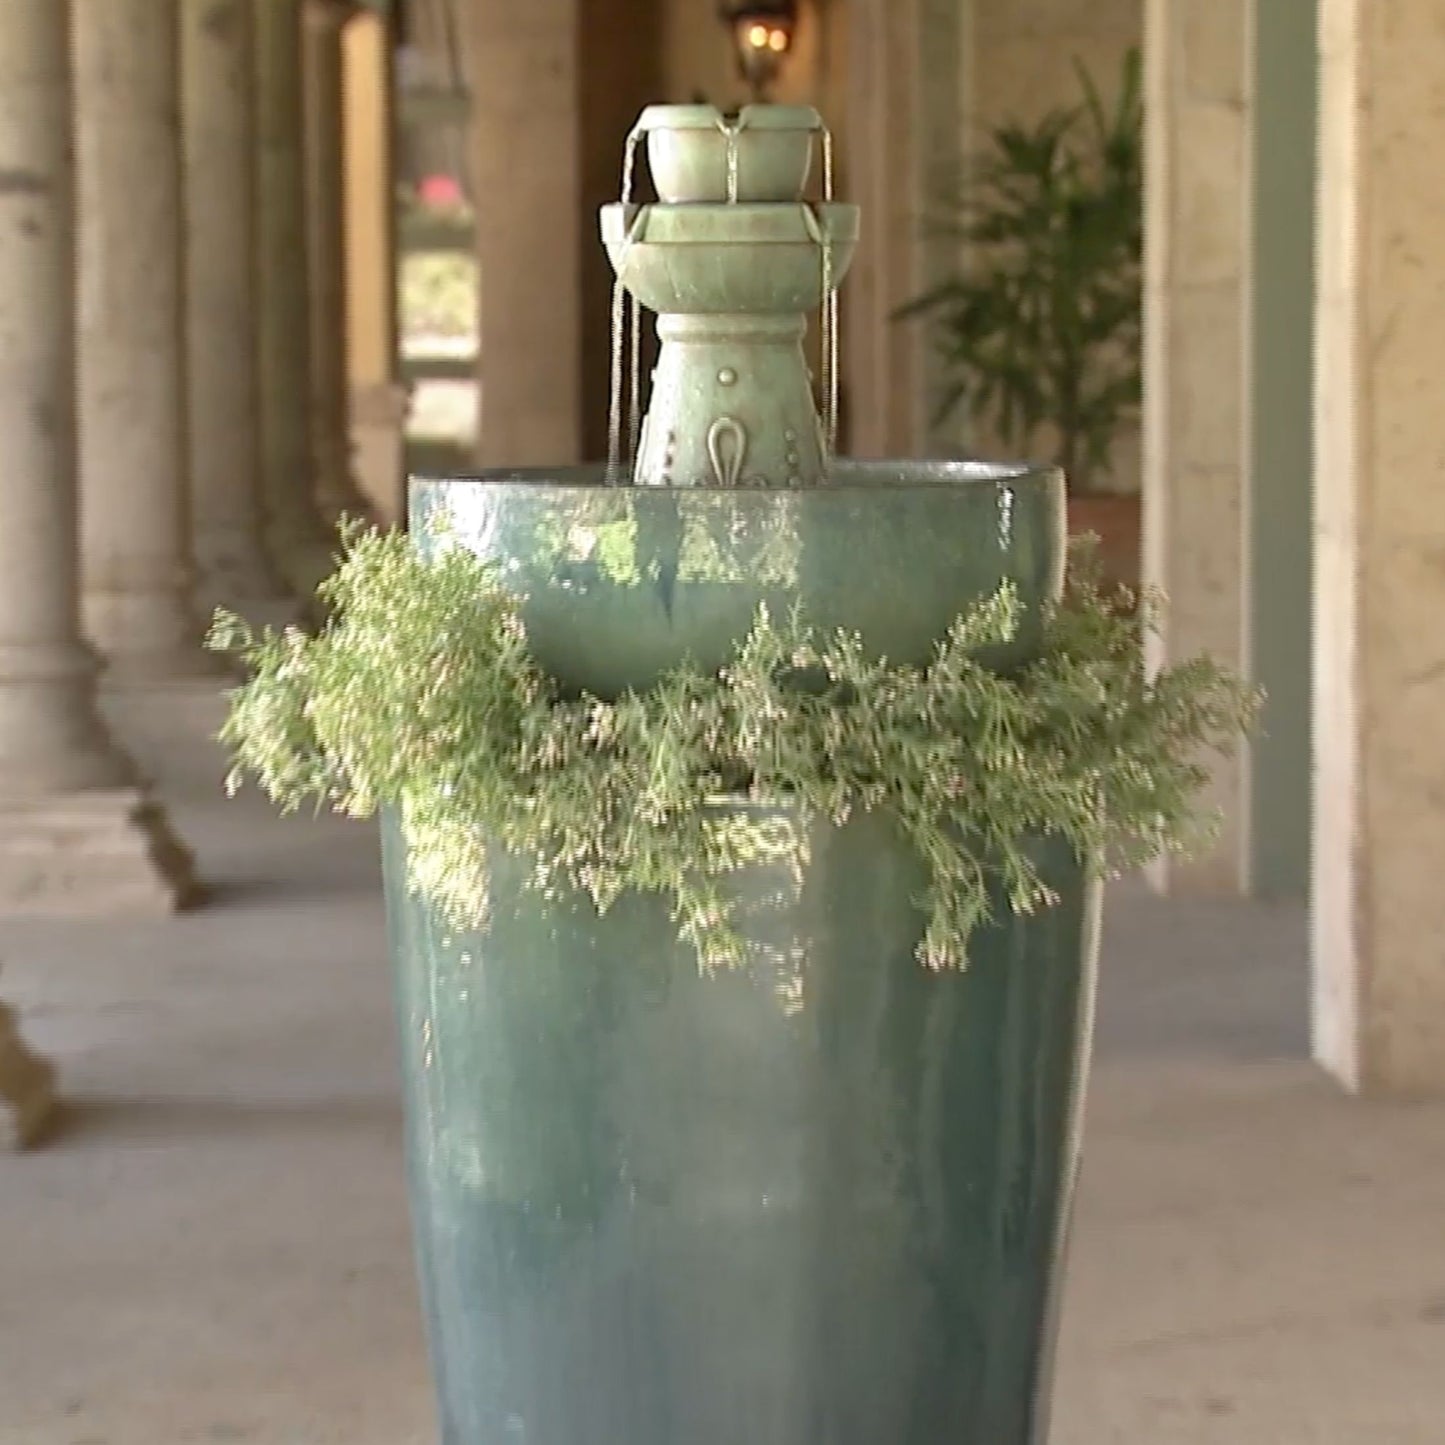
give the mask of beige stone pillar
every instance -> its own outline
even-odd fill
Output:
[[[1316,1056],[1349,1087],[1383,1094],[1445,1094],[1445,811],[1445,488],[1445,414],[1439,394],[1445,367],[1445,294],[1439,259],[1445,239],[1445,182],[1434,141],[1445,118],[1445,34],[1438,7],[1409,0],[1322,0],[1315,396],[1315,791],[1312,908]]]
[[[857,256],[842,293],[842,379],[846,448],[859,456],[913,456],[927,451],[938,381],[926,325],[896,320],[895,313],[958,262],[957,252],[927,237],[929,218],[957,176],[958,158],[965,144],[962,108],[969,53],[967,9],[951,0],[860,0],[849,9],[847,39],[849,89],[843,156],[847,196],[862,206],[862,229]]]
[[[1251,250],[1246,153],[1249,128],[1249,40],[1253,0],[1148,0],[1145,13],[1146,216],[1143,455],[1143,566],[1145,582],[1165,588],[1171,601],[1163,636],[1154,640],[1155,660],[1178,659],[1204,652],[1237,669],[1244,662],[1244,497],[1248,450],[1243,408],[1247,382],[1247,269]],[[1207,859],[1156,868],[1156,883],[1172,889],[1230,894],[1244,887],[1246,815],[1241,762],[1217,761],[1207,801],[1225,816],[1220,845]]]
[[[182,144],[185,239],[184,255],[187,466],[198,599],[207,615],[220,605],[261,620],[283,620],[296,606],[266,556],[262,538],[258,360],[256,344],[256,180],[254,160],[253,0],[181,0]]]
[[[311,338],[311,434],[316,502],[323,516],[333,523],[344,515],[365,515],[368,509],[353,477],[350,430],[347,361],[345,161],[343,104],[342,29],[357,8],[347,0],[303,0],[302,37],[304,81],[306,218]]]
[[[200,646],[203,626],[193,605],[184,475],[178,35],[176,0],[72,0],[79,246],[79,388],[83,601],[84,623],[118,684],[205,676],[214,669]]]
[[[385,523],[395,523],[404,515],[404,430],[408,401],[400,377],[398,333],[394,87],[391,34],[385,15],[370,10],[354,18],[343,31],[343,116],[345,129],[347,329],[351,436],[358,482],[372,509]]]
[[[94,911],[112,908],[173,906],[190,893],[189,860],[171,836],[161,813],[135,788],[129,763],[110,741],[95,709],[95,661],[81,640],[79,620],[76,425],[76,250],[68,7],[51,0],[7,0],[0,8],[0,328],[0,430],[6,462],[0,472],[0,911]]]
[[[52,1065],[29,1049],[22,1038],[13,1011],[0,1002],[0,1149],[23,1149],[38,1143],[53,1121],[56,1113],[55,1075]]]
[[[317,509],[314,497],[315,468],[311,436],[311,310],[307,255],[301,0],[253,0],[256,35],[258,206],[258,338],[261,396],[262,485],[268,549],[289,584],[307,599],[332,568],[334,536]]]
[[[847,151],[851,198],[861,206],[862,224],[859,248],[841,297],[843,332],[842,382],[847,448],[861,457],[904,456],[917,451],[926,402],[921,393],[920,326],[899,326],[892,313],[923,288],[920,261],[921,197],[914,181],[917,153],[917,5],[914,0],[861,0],[850,14],[848,65],[852,86]]]
[[[483,0],[468,12],[476,194],[487,199],[478,239],[481,288],[479,461],[484,465],[565,463],[581,458],[581,246],[595,244],[595,220],[580,215],[578,0],[528,0],[526,6]]]

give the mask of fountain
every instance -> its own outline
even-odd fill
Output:
[[[1066,843],[1040,838],[1034,860],[1059,906],[1027,917],[1002,897],[973,942],[967,971],[932,972],[917,961],[923,862],[887,817],[868,813],[840,826],[814,819],[802,876],[763,859],[728,882],[747,935],[746,961],[727,972],[700,972],[657,895],[625,894],[604,914],[564,889],[531,889],[526,860],[491,856],[487,928],[461,932],[408,886],[405,839],[393,819],[384,833],[393,950],[397,960],[415,1224],[446,1445],[1043,1445],[1062,1247],[1076,1160],[1098,917],[1098,891]],[[1041,612],[1063,585],[1063,480],[1053,469],[837,458],[837,294],[858,240],[858,209],[832,199],[832,139],[811,109],[753,106],[734,118],[697,106],[648,109],[628,142],[621,199],[601,212],[601,233],[617,275],[611,455],[605,466],[412,481],[412,538],[429,557],[459,545],[494,564],[520,600],[530,649],[565,692],[614,699],[650,686],[684,661],[719,670],[763,608],[854,631],[869,654],[923,667],[960,614],[1007,582],[1018,596],[1020,626],[987,654],[991,666],[1016,669],[1039,647]],[[661,347],[644,418],[639,363],[640,309],[655,313]],[[716,807],[748,814],[790,806],[722,789]],[[634,156],[645,146],[659,200],[633,199]],[[810,377],[802,346],[810,313],[821,316],[820,377]]]
[[[638,486],[816,486],[824,481],[837,431],[836,290],[851,260],[858,233],[858,207],[832,202],[831,144],[815,111],[802,107],[754,107],[728,122],[710,107],[654,107],[644,113],[629,147],[644,135],[661,204],[631,204],[632,161],[625,165],[623,201],[602,210],[602,235],[618,278],[618,295],[657,314],[661,347],[648,418],[643,422],[631,480]],[[824,310],[825,400],[821,419],[801,350],[809,311]],[[815,137],[822,133],[828,153],[821,204],[803,201]],[[614,327],[613,416],[621,415],[619,383],[623,345],[632,338],[635,367],[637,327]],[[635,415],[638,389],[634,384],[628,396]],[[610,466],[618,466],[616,427]]]

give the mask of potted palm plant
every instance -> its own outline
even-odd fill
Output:
[[[985,146],[969,163],[967,180],[938,223],[942,234],[960,241],[966,264],[898,313],[928,320],[941,355],[944,381],[936,416],[941,423],[965,408],[972,420],[1012,454],[1050,454],[1068,480],[1070,530],[1100,535],[1106,568],[1117,580],[1133,583],[1138,573],[1139,496],[1113,486],[1120,444],[1137,424],[1141,394],[1143,123],[1140,55],[1132,48],[1125,57],[1116,96],[1110,105],[1084,68],[1077,66],[1082,99],[1075,107],[1053,109],[1034,123],[1008,121],[989,129]]]

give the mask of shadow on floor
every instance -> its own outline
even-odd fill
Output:
[[[50,1137],[51,1142],[124,1144],[164,1143],[169,1149],[193,1140],[209,1144],[221,1139],[249,1138],[258,1140],[315,1136],[331,1139],[352,1132],[400,1137],[402,1123],[399,1099],[380,1095],[273,1101],[211,1097],[115,1096],[79,1096],[66,1099]]]

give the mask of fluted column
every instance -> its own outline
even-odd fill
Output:
[[[258,206],[258,314],[261,403],[262,480],[268,549],[289,583],[307,598],[332,567],[333,536],[317,509],[313,492],[315,473],[311,439],[311,375],[310,312],[305,195],[303,76],[301,49],[303,0],[253,0],[256,34]]]
[[[176,0],[72,0],[79,243],[79,391],[84,625],[109,664],[110,678],[123,683],[204,677],[215,670],[200,645],[203,628],[194,605],[185,494],[182,342],[178,34]]]
[[[96,711],[94,658],[81,639],[79,618],[75,362],[76,278],[72,96],[68,6],[53,0],[6,0],[0,7],[0,294],[0,574],[0,911],[80,911],[175,904],[190,891],[188,860],[169,834],[164,818],[134,785],[129,762],[111,742]]]
[[[187,464],[197,596],[207,614],[220,605],[266,621],[285,616],[296,606],[264,553],[262,537],[259,362],[256,340],[257,278],[253,0],[181,0],[181,130],[183,178]]]
[[[347,353],[345,197],[342,29],[356,7],[347,0],[303,0],[303,38],[307,231],[311,332],[311,430],[316,502],[324,518],[333,522],[344,514],[362,515],[367,509],[354,478],[350,435]]]

